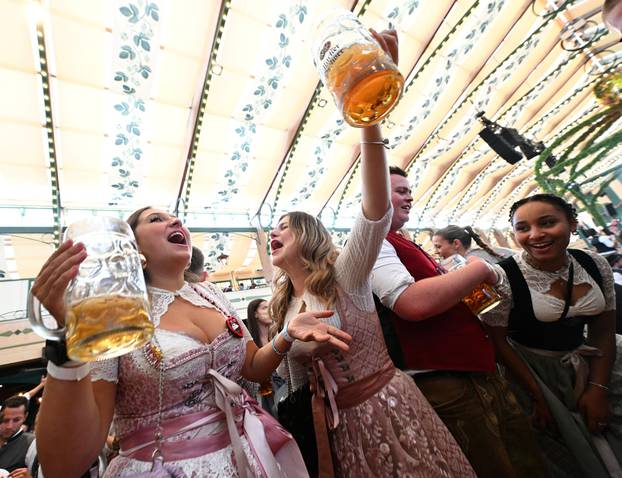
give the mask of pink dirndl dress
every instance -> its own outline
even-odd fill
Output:
[[[113,429],[121,444],[121,454],[112,460],[103,478],[117,478],[151,470],[156,427],[158,416],[160,365],[163,359],[163,388],[161,420],[164,438],[161,449],[166,466],[181,470],[187,478],[212,477],[271,477],[308,476],[300,453],[292,437],[249,396],[236,382],[241,380],[240,372],[244,363],[247,341],[252,338],[240,320],[236,321],[241,327],[238,336],[227,329],[210,343],[204,343],[188,335],[156,328],[157,346],[149,345],[121,357],[92,364],[91,377],[92,381],[103,380],[117,383]],[[196,306],[215,308],[228,316],[237,317],[234,310],[220,290],[211,284],[186,284],[176,293],[150,287],[152,319],[157,327],[160,319],[177,295]]]

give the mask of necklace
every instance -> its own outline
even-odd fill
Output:
[[[526,252],[525,252],[523,257],[526,263],[533,268],[542,272],[556,275],[560,273],[564,268],[568,267],[569,262],[568,253],[565,253],[565,261],[563,265],[553,271],[547,270],[536,264],[532,257]]]

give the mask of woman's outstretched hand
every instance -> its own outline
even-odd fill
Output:
[[[331,317],[335,313],[332,311],[308,311],[299,314],[291,319],[287,327],[288,332],[291,337],[305,342],[314,341],[320,343],[327,343],[344,351],[348,351],[349,347],[348,343],[353,339],[350,335],[336,327],[322,322],[317,319]]]
[[[80,263],[85,259],[87,255],[84,245],[80,243],[74,244],[70,239],[61,245],[48,259],[38,274],[32,287],[31,292],[51,314],[56,320],[59,325],[64,324],[65,312],[64,295],[70,281],[77,275]]]

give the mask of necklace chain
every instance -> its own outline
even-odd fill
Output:
[[[569,265],[569,259],[567,251],[565,257],[565,262],[562,266],[557,269],[553,271],[546,270],[541,267],[535,263],[532,257],[526,252],[525,253],[524,258],[526,263],[533,268],[546,273],[553,274],[557,274]]]

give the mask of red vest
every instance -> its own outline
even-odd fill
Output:
[[[406,367],[416,370],[484,371],[489,372],[495,369],[494,349],[478,318],[471,313],[467,306],[460,302],[448,310],[436,316],[418,322],[403,320],[390,311],[390,313]],[[416,281],[440,275],[437,263],[417,245],[394,232],[390,232],[386,238],[394,247],[400,260]]]

